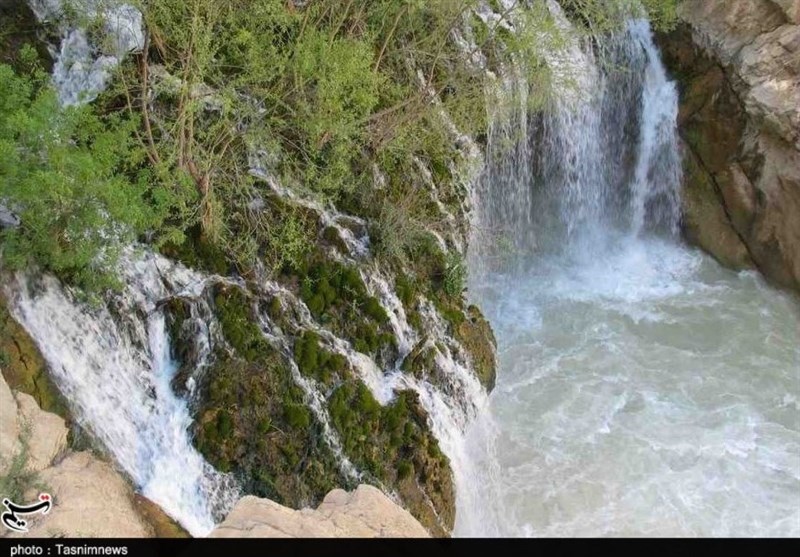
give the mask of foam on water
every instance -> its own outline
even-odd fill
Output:
[[[38,20],[53,23],[57,22],[61,27],[62,38],[59,47],[51,50],[54,59],[53,82],[62,105],[73,105],[91,101],[104,90],[113,70],[127,53],[141,50],[144,46],[145,39],[142,14],[136,7],[116,0],[31,0],[27,1]],[[86,29],[72,26],[64,21],[66,12],[72,10],[89,22],[101,20],[107,43],[102,45],[91,44]]]
[[[800,313],[795,300],[766,288],[757,277],[723,270],[705,256],[683,249],[693,267],[669,280],[654,279],[657,268],[643,274],[634,289],[612,290],[602,278],[593,292],[591,283],[579,282],[557,268],[516,279],[512,299],[505,298],[510,280],[487,288],[485,306],[498,334],[500,374],[488,413],[470,431],[472,458],[496,473],[482,480],[484,500],[502,520],[494,523],[473,516],[477,509],[459,508],[459,534],[547,535],[551,536],[606,535],[797,536],[800,530],[800,413],[794,401],[800,393]],[[676,246],[647,245],[650,258],[671,257]]]

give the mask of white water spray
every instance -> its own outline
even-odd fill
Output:
[[[85,22],[101,21],[105,40],[101,45],[91,43],[85,28],[79,24],[74,25],[65,21],[67,11],[64,0],[28,0],[29,5],[39,21],[59,24],[62,28],[62,38],[59,47],[50,49],[55,62],[53,69],[53,82],[58,92],[60,102],[66,106],[92,101],[105,89],[113,70],[127,53],[142,50],[145,41],[142,14],[133,6],[116,1],[98,0],[72,0],[68,5]]]
[[[20,275],[7,291],[13,315],[34,339],[48,364],[52,376],[82,425],[92,432],[141,492],[160,506],[195,536],[205,535],[236,500],[237,492],[233,482],[206,463],[192,445],[189,433],[191,419],[186,402],[173,393],[170,383],[177,370],[177,364],[172,360],[165,319],[159,304],[173,295],[203,303],[200,297],[210,280],[153,254],[142,257],[130,255],[120,262],[127,288],[106,307],[92,308],[78,301],[54,279],[46,276],[35,282]]]

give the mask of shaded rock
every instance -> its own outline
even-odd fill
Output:
[[[406,511],[398,506],[379,490],[369,485],[361,485],[354,491],[349,493],[339,489],[330,492],[316,510],[309,509],[293,510],[277,504],[269,500],[248,496],[241,499],[225,520],[211,533],[211,537],[430,537],[424,528]]]
[[[0,0],[0,63],[6,63],[16,66],[19,61],[19,54],[23,46],[28,45],[33,47],[36,51],[39,62],[45,70],[50,71],[52,67],[53,62],[47,47],[45,38],[48,32],[38,21],[27,0]],[[0,209],[0,222],[4,216]]]
[[[683,0],[678,9],[683,23],[674,31],[660,38],[665,63],[679,81],[681,92],[679,127],[687,150],[684,192],[684,227],[687,237],[708,251],[722,263],[733,268],[757,267],[768,279],[783,286],[800,290],[800,111],[800,27],[797,22],[800,3],[796,0]]]
[[[34,342],[27,333],[14,319],[10,314],[6,306],[6,301],[0,292],[0,360],[3,364],[2,373],[9,386],[12,390],[26,393],[32,396],[39,407],[48,412],[53,412],[66,419],[70,418],[66,402],[48,375],[44,360]]]
[[[746,247],[739,236],[723,204],[719,202],[712,177],[700,165],[697,156],[690,152],[686,154],[687,187],[683,191],[682,201],[684,234],[689,241],[710,253],[723,265],[734,268],[752,267],[752,261]]]
[[[18,450],[19,425],[17,403],[9,387],[0,374],[0,475],[4,474],[12,459]]]
[[[191,537],[189,533],[163,511],[158,505],[147,498],[139,494],[134,494],[133,499],[134,505],[138,514],[147,526],[152,536],[158,538],[186,538]]]
[[[0,495],[11,496],[20,504],[35,501],[40,491],[46,491],[53,496],[54,505],[48,515],[27,515],[29,533],[17,534],[5,529],[0,530],[0,536],[69,537],[144,537],[154,534],[168,535],[169,529],[146,525],[139,516],[133,502],[133,493],[126,480],[109,464],[101,461],[88,452],[68,453],[66,424],[61,417],[40,409],[33,397],[10,389],[4,378],[0,375],[0,484],[11,490]],[[156,512],[151,508],[147,516],[157,516]]]

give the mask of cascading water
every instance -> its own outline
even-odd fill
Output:
[[[175,395],[170,384],[178,368],[172,357],[162,303],[175,296],[202,306],[206,288],[219,279],[203,277],[152,253],[139,256],[129,253],[119,266],[126,289],[106,306],[94,308],[80,302],[50,276],[35,282],[21,276],[6,290],[14,316],[37,343],[59,388],[70,403],[79,422],[94,434],[143,494],[158,504],[195,536],[207,534],[236,500],[237,492],[232,481],[212,468],[193,447],[189,434],[191,419],[186,402]]]
[[[614,535],[704,535],[767,536],[800,534],[800,312],[795,299],[767,288],[755,274],[725,271],[708,257],[681,244],[678,236],[680,161],[676,132],[677,92],[666,75],[646,21],[632,21],[625,32],[557,61],[573,77],[571,90],[528,125],[531,131],[512,150],[490,159],[476,189],[476,225],[470,248],[470,296],[488,315],[498,339],[498,383],[488,409],[469,429],[466,451],[474,469],[485,471],[480,478],[458,478],[457,535],[557,536]],[[520,115],[494,125],[489,144],[512,136]]]

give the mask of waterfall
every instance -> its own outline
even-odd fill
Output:
[[[473,269],[502,260],[498,255],[510,250],[517,262],[534,253],[572,251],[580,244],[587,255],[595,252],[599,238],[607,237],[610,230],[638,235],[646,228],[663,228],[676,235],[679,219],[680,159],[676,131],[677,90],[667,77],[646,20],[633,20],[624,31],[607,39],[600,50],[568,34],[568,45],[563,51],[548,53],[548,63],[555,73],[555,87],[559,92],[541,115],[529,116],[524,103],[509,117],[497,119],[490,128],[487,166],[477,184],[476,223],[471,245]],[[569,24],[554,2],[550,4],[557,21],[567,32]],[[510,79],[505,88],[520,87],[518,80]]]
[[[53,69],[53,83],[64,106],[73,105],[93,100],[104,90],[113,70],[125,55],[133,51],[141,51],[145,41],[142,14],[134,6],[115,1],[99,0],[28,0],[29,6],[39,21],[58,24],[62,36],[59,47],[50,49],[55,63]],[[78,17],[88,22],[100,21],[106,38],[102,45],[92,43],[85,27],[65,21],[67,12],[74,9]]]
[[[125,289],[105,306],[96,307],[83,303],[51,277],[45,276],[38,281],[19,274],[6,289],[12,312],[38,345],[59,388],[68,400],[77,420],[94,435],[141,492],[160,506],[195,536],[206,535],[236,500],[237,492],[232,480],[211,468],[193,447],[189,433],[191,420],[186,401],[176,396],[170,385],[178,366],[172,358],[162,303],[175,296],[202,305],[206,288],[218,279],[203,276],[154,254],[138,255],[129,252],[120,264]]]
[[[548,54],[547,64],[556,71],[556,97],[541,114],[529,115],[523,105],[509,118],[492,123],[485,169],[474,189],[475,221],[469,255],[469,296],[489,318],[498,340],[498,382],[486,408],[467,429],[461,452],[480,476],[456,475],[459,498],[456,534],[518,536],[797,536],[800,531],[800,426],[797,402],[800,392],[800,317],[795,300],[770,289],[754,274],[728,272],[706,256],[682,244],[679,236],[681,163],[676,128],[679,94],[663,68],[648,22],[636,19],[616,34],[588,39],[568,38],[564,52]],[[550,1],[552,15],[563,29],[570,28],[557,3]]]

